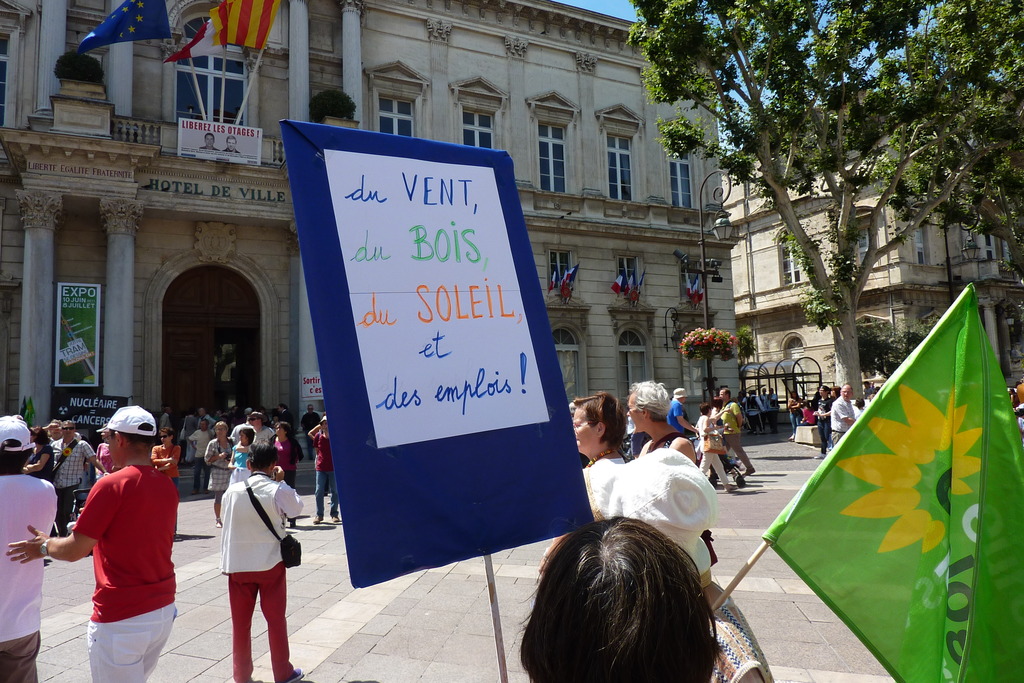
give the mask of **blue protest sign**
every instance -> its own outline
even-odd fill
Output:
[[[549,538],[592,519],[537,272],[515,184],[511,158],[504,152],[302,122],[281,122],[338,483],[352,584],[363,587],[406,573]]]

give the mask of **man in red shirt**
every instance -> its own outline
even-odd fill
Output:
[[[88,628],[88,647],[93,681],[144,681],[154,672],[162,647],[167,641],[176,612],[174,602],[176,583],[171,555],[178,501],[177,493],[171,480],[153,467],[149,456],[158,430],[152,414],[137,405],[119,409],[104,428],[111,431],[110,454],[119,471],[97,480],[70,537],[51,538],[30,526],[34,539],[10,545],[12,558],[24,562],[48,556],[56,560],[77,561],[92,552],[96,585],[93,597],[94,610]]]

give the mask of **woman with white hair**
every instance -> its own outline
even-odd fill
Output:
[[[631,388],[628,403],[628,414],[636,426],[636,430],[646,433],[652,438],[641,450],[637,457],[642,457],[648,453],[661,448],[670,448],[680,452],[696,464],[696,454],[690,441],[680,432],[667,423],[670,400],[668,392],[664,385],[650,380],[634,384]]]

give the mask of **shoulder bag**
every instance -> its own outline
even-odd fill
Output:
[[[257,499],[248,481],[246,481],[246,488],[252,504],[260,517],[272,534],[280,541],[281,551],[281,558],[286,568],[298,566],[301,564],[301,546],[299,541],[292,535],[285,532],[283,539],[276,531],[264,509]]]

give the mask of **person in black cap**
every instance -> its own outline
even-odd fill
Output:
[[[56,560],[78,561],[92,552],[97,590],[93,594],[94,609],[86,634],[93,681],[144,681],[153,674],[162,648],[168,639],[175,614],[174,598],[176,585],[171,553],[179,498],[171,479],[153,467],[150,456],[157,431],[155,417],[138,405],[120,408],[103,429],[111,431],[110,454],[118,471],[97,480],[69,537],[53,538],[31,526],[34,539],[10,544],[10,559],[25,563],[49,556]]]

